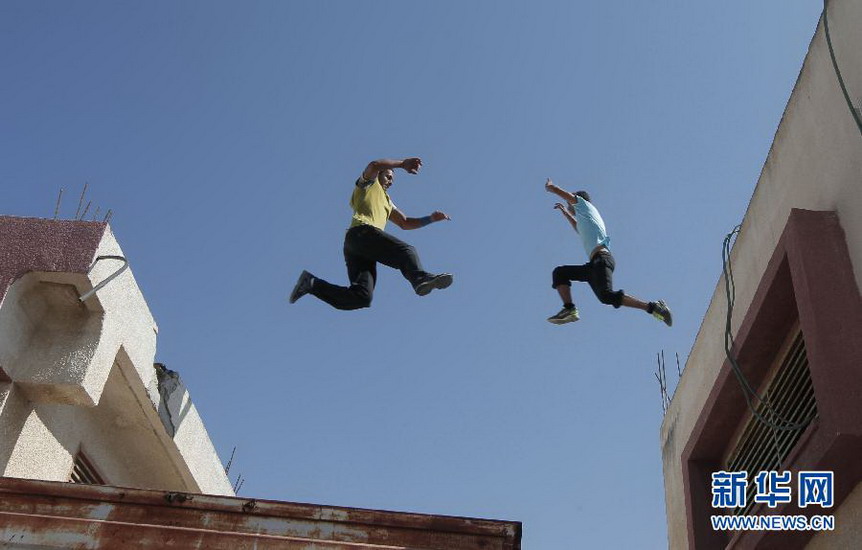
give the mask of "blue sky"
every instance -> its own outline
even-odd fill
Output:
[[[661,548],[667,546],[659,437],[662,410],[654,373],[656,352],[687,357],[721,270],[721,240],[742,218],[821,11],[818,1],[720,2],[261,2],[3,2],[0,6],[0,177],[2,214],[52,217],[59,188],[65,188],[61,217],[72,218],[85,181],[94,204],[114,212],[112,225],[160,327],[158,360],[181,373],[224,461],[238,447],[232,473],[246,477],[240,494],[271,499],[523,521],[525,548]],[[398,273],[382,267],[372,309],[338,312],[310,297],[289,306],[285,298],[303,267],[337,284],[347,282],[341,250],[352,183],[370,159],[421,155],[420,175],[397,174],[391,197],[408,216],[444,209],[453,220],[411,232],[388,230],[416,246],[428,270],[454,272],[453,287],[419,299]],[[640,312],[602,307],[585,285],[573,287],[582,321],[554,327],[544,320],[560,307],[549,277],[554,266],[586,261],[579,242],[541,185],[548,176],[564,187],[588,189],[607,222],[617,263],[616,286],[644,299],[664,298],[675,312],[671,330]]]

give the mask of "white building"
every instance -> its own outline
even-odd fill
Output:
[[[728,302],[725,277],[721,275],[660,431],[661,437],[670,548],[677,549],[750,548],[813,549],[862,548],[862,351],[862,126],[858,107],[862,102],[862,3],[857,0],[829,0],[827,21],[821,18],[730,255],[735,296],[730,334],[735,343],[730,354],[738,364],[743,377],[761,397],[769,397],[769,407],[749,395],[751,407],[724,347]],[[711,515],[734,515],[834,516],[834,530],[814,531],[713,530]],[[748,471],[747,507],[728,510],[713,507],[712,473]],[[834,471],[833,507],[798,506],[798,473],[805,471]],[[773,507],[754,501],[754,479],[758,471],[789,471],[792,476],[792,501]],[[768,420],[759,422],[752,410]]]
[[[0,221],[0,458],[0,471],[4,476],[57,481],[77,480],[124,486],[233,496],[233,489],[190,397],[176,375],[154,365],[158,329],[130,269],[125,269],[96,292],[91,291],[127,263],[107,223],[2,217]]]
[[[0,217],[0,493],[0,547],[12,549],[153,549],[175,548],[213,550],[380,550],[398,548],[421,550],[520,550],[521,524],[516,522],[269,501],[236,497],[187,391],[175,373],[153,363],[158,329],[107,223]]]

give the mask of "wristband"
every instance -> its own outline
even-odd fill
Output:
[[[428,225],[432,223],[433,221],[430,215],[419,218],[417,218],[419,225],[419,227],[423,227]]]

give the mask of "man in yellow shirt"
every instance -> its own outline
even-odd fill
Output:
[[[351,310],[370,306],[376,279],[376,263],[380,263],[400,270],[405,278],[411,283],[417,295],[423,296],[435,289],[444,289],[451,285],[453,278],[451,274],[446,273],[434,275],[424,271],[415,248],[383,231],[388,220],[404,230],[417,229],[438,221],[451,219],[444,212],[436,211],[428,216],[417,218],[406,217],[392,202],[387,192],[394,180],[394,169],[400,168],[411,174],[417,174],[423,162],[418,158],[409,158],[401,160],[383,159],[370,162],[356,182],[350,202],[353,212],[352,220],[344,240],[344,254],[350,283],[349,287],[334,285],[313,275],[307,271],[302,272],[288,300],[293,303],[306,294],[311,294],[338,309]]]

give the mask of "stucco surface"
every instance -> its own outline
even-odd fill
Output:
[[[11,283],[31,271],[78,273],[86,273],[108,224],[99,222],[72,222],[64,220],[47,220],[35,218],[4,217],[0,217],[0,306]]]
[[[122,256],[123,253],[107,225],[90,222],[53,222],[13,217],[12,236],[30,240],[30,248],[11,243],[3,252],[22,254],[24,258],[10,256],[11,267],[4,266],[3,280],[18,277],[6,284],[4,299],[0,306],[0,363],[13,380],[27,390],[34,401],[63,403],[90,406],[96,405],[114,360],[121,347],[136,367],[145,386],[152,392],[156,387],[151,366],[155,352],[157,328],[130,269],[126,270],[84,303],[78,298],[112,275],[123,263],[116,260],[95,260],[104,256]],[[64,243],[43,253],[35,247],[54,241]],[[91,237],[97,229],[99,240],[94,244]]]
[[[110,484],[228,495],[234,492],[209,437],[185,387],[177,396],[183,407],[174,430],[167,433],[157,412],[163,405],[154,365],[158,328],[130,269],[126,269],[84,302],[78,299],[114,274],[124,264],[120,259],[98,259],[105,256],[125,256],[109,227],[104,223],[0,217],[0,365],[13,383],[0,382],[0,472],[8,476],[61,481],[67,480],[75,454],[83,449]]]
[[[844,229],[857,286],[862,287],[862,229],[862,138],[841,92],[830,57],[821,19],[745,215],[741,231],[731,254],[736,292],[735,316],[732,331],[737,332],[793,208],[836,211]],[[669,544],[674,549],[688,548],[686,513],[681,455],[725,359],[723,339],[726,313],[725,282],[720,277],[660,432],[664,472]],[[862,3],[851,0],[834,0],[829,2],[829,24],[837,57],[848,86],[862,93],[862,15]],[[737,221],[729,217],[728,232]]]
[[[19,381],[42,387],[44,398],[70,401],[91,400],[93,396],[86,396],[79,385],[66,381],[84,377],[88,357],[95,348],[99,330],[98,313],[89,311],[74,302],[74,285],[70,293],[67,286],[86,282],[86,273],[107,228],[105,223],[60,221],[31,218],[1,217],[0,222],[0,365],[7,374]],[[36,286],[38,272],[49,274],[64,274],[67,285]],[[52,380],[52,374],[62,373],[59,379]],[[35,364],[46,368],[32,368]]]

